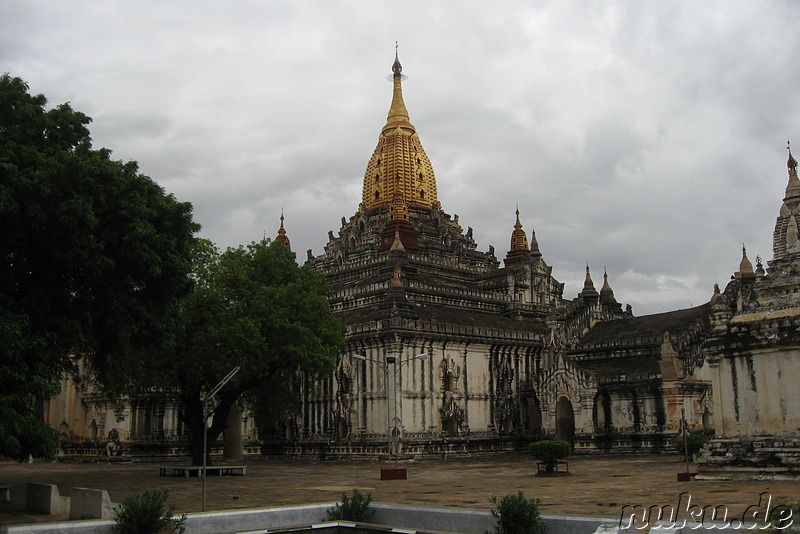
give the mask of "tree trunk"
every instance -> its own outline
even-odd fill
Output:
[[[203,405],[202,400],[196,399],[189,401],[184,400],[187,414],[186,420],[191,435],[192,457],[192,466],[203,466],[203,449],[204,445],[203,434],[204,423],[203,418]],[[211,465],[211,449],[225,428],[229,412],[235,399],[232,400],[223,396],[209,418],[209,425],[207,436],[206,465]]]

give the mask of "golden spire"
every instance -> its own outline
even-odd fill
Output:
[[[368,164],[364,177],[362,195],[362,205],[359,209],[370,210],[374,208],[390,206],[399,201],[407,205],[429,208],[438,208],[436,181],[432,166],[420,142],[414,126],[410,122],[408,111],[403,100],[402,87],[402,67],[396,52],[396,56],[392,68],[393,90],[392,99],[386,122],[380,133],[378,144]]]
[[[400,127],[409,131],[413,134],[415,131],[414,127],[410,122],[409,116],[403,99],[402,90],[402,67],[399,61],[396,43],[396,53],[395,60],[392,67],[393,76],[393,95],[391,104],[387,118],[387,122],[383,129],[383,133],[385,134],[395,128]]]
[[[283,246],[290,249],[290,240],[286,235],[286,231],[284,227],[284,217],[283,210],[282,208],[280,219],[280,226],[276,240],[280,242]]]
[[[517,205],[516,214],[516,220],[511,238],[510,251],[523,250],[528,251],[528,243],[526,234],[522,229],[522,225],[519,216],[519,210]]]

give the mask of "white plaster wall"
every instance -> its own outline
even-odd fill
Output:
[[[406,348],[397,358],[404,363],[397,368],[397,410],[405,432],[425,432],[442,430],[441,411],[444,397],[442,363],[445,359],[452,362],[458,369],[458,379],[449,397],[454,398],[461,408],[467,407],[464,424],[472,431],[486,431],[490,422],[489,359],[487,346],[478,345],[470,346],[460,343],[451,343],[444,345],[438,344]],[[388,369],[388,381],[393,381],[396,364],[385,364],[386,352],[379,349],[371,349],[364,354],[369,360],[353,362],[354,425],[364,425],[367,433],[384,434],[387,430],[387,422],[394,411],[391,389],[387,394],[385,369]],[[362,422],[361,402],[366,404],[367,419]],[[363,392],[361,373],[367,373],[367,387]],[[423,360],[415,360],[414,356],[424,351],[429,356]]]
[[[751,436],[761,434],[795,436],[800,435],[800,390],[796,381],[800,375],[800,349],[769,351],[761,351],[750,355],[722,359],[719,364],[719,380],[720,386],[715,393],[715,411],[720,410],[717,420],[722,422],[722,429],[717,429],[725,437]],[[734,384],[733,368],[737,377]],[[736,408],[738,403],[738,419]]]

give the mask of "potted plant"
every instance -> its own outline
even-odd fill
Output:
[[[571,448],[568,442],[561,441],[543,440],[534,442],[530,444],[530,450],[533,455],[539,462],[539,474],[554,476],[560,474],[557,468],[558,464],[567,458],[571,453]]]

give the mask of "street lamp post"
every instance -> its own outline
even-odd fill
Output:
[[[205,511],[206,503],[206,482],[207,460],[207,447],[208,415],[208,401],[239,372],[241,367],[237,366],[211,390],[203,396],[203,454],[202,477],[202,511]]]
[[[386,362],[375,360],[359,354],[352,354],[351,358],[380,365],[384,368],[386,380],[386,387],[389,388],[388,371],[388,365],[392,364],[394,370],[392,378],[392,394],[391,405],[394,409],[394,418],[391,418],[389,393],[387,389],[387,427],[389,452],[395,458],[395,467],[397,467],[400,432],[402,428],[402,420],[398,417],[397,380],[397,374],[404,364],[416,360],[427,359],[428,353],[423,353],[398,361],[395,356],[387,356]]]

